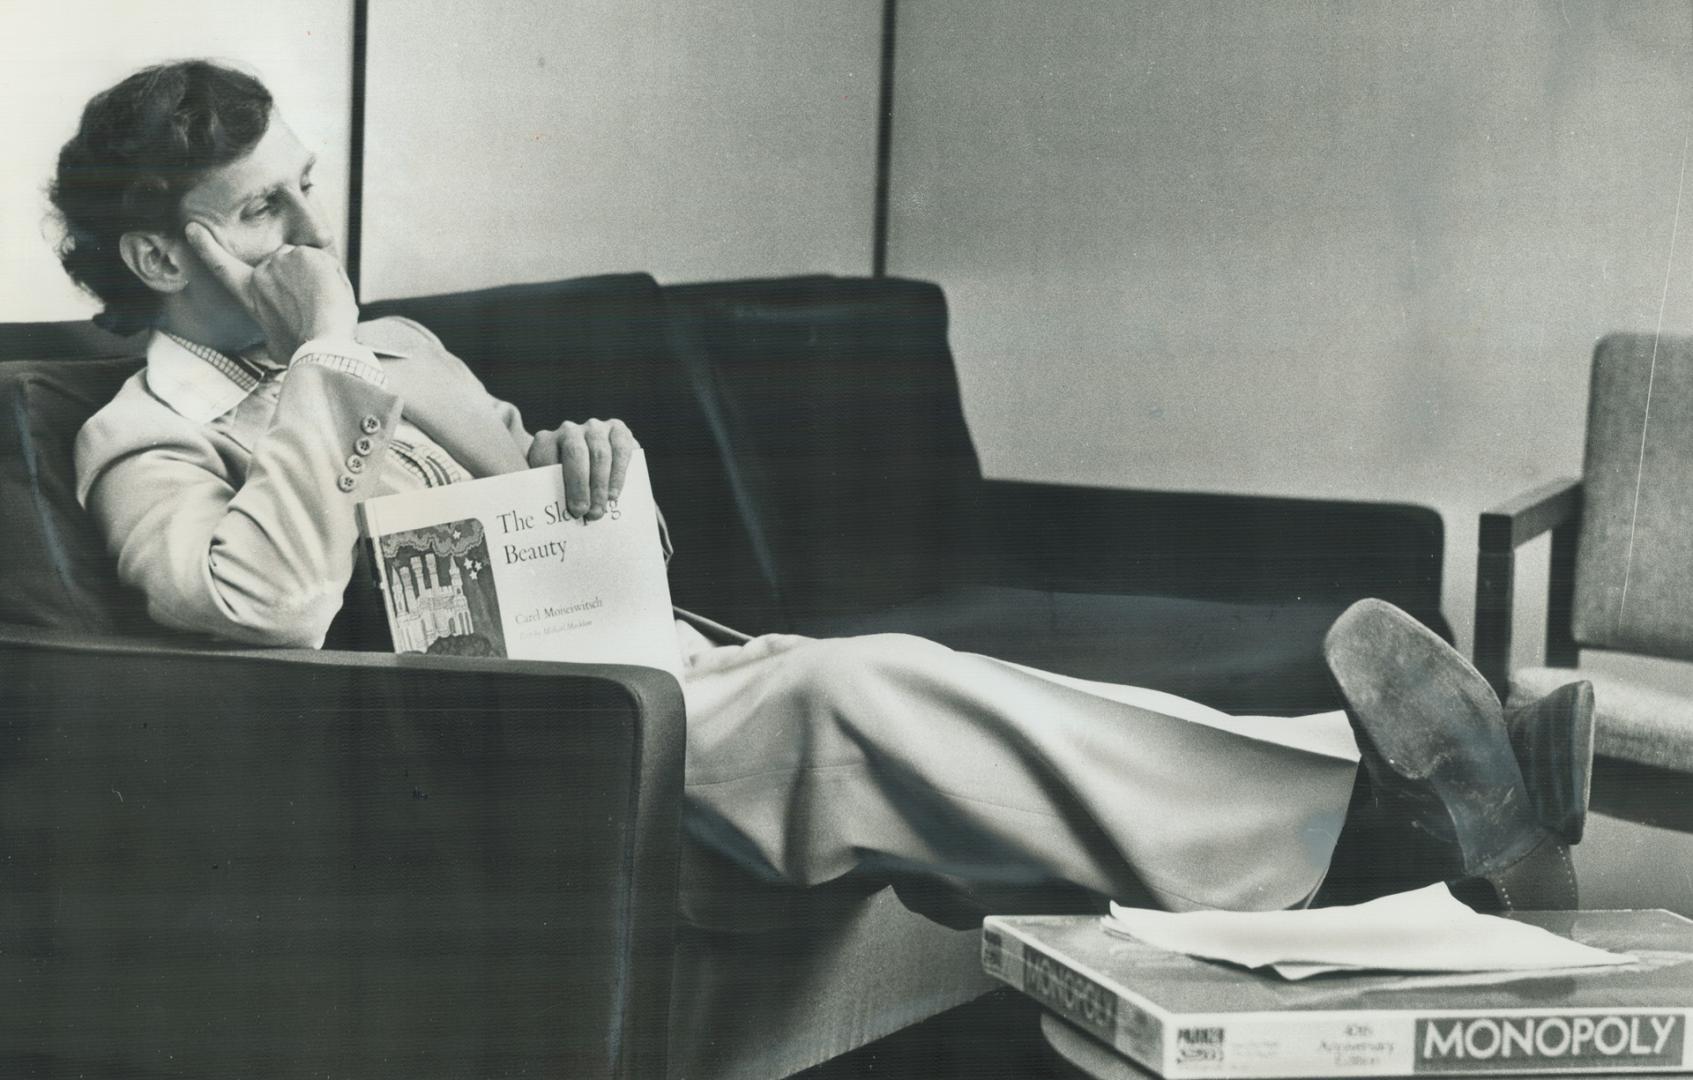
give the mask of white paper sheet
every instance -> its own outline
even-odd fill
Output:
[[[1256,968],[1272,967],[1285,978],[1296,979],[1338,970],[1433,972],[1521,971],[1622,965],[1635,958],[1583,945],[1535,926],[1475,912],[1454,898],[1446,887],[1438,884],[1357,905],[1270,912],[1207,912],[1169,913],[1111,905],[1111,914],[1101,919],[1105,929],[1169,951]]]

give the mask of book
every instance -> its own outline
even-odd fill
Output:
[[[1036,999],[1063,1020],[1165,1080],[1205,1077],[1251,1078],[1540,1073],[1672,1072],[1693,1069],[1693,922],[1666,911],[1520,912],[1511,917],[1588,945],[1633,954],[1636,962],[1619,967],[1478,973],[1337,973],[1296,980],[1166,951],[1107,932],[1095,916],[992,916],[984,921],[981,962],[989,974]]]
[[[567,514],[562,467],[557,465],[363,500],[357,511],[396,652],[629,664],[659,668],[679,677],[681,661],[675,632],[657,515],[644,455],[636,450],[614,510],[590,523]]]

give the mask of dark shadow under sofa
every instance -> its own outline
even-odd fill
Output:
[[[75,323],[0,326],[0,656],[0,1074],[19,1077],[450,1076],[782,1077],[980,995],[976,936],[912,913],[945,900],[852,878],[804,892],[761,880],[701,853],[681,836],[683,704],[669,676],[632,667],[391,656],[356,598],[326,651],[235,649],[150,628],[74,501],[69,449],[80,422],[140,366],[140,348]],[[1155,686],[1237,712],[1292,713],[1336,704],[1316,647],[1329,620],[1357,596],[1384,596],[1438,628],[1443,526],[1434,511],[1414,506],[1081,488],[983,479],[962,413],[940,288],[915,280],[812,277],[668,286],[634,273],[373,303],[365,315],[405,314],[425,323],[535,426],[591,416],[622,416],[644,444],[677,550],[670,571],[675,602],[747,632],[854,633],[893,629],[1071,674]]]

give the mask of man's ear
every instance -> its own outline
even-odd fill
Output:
[[[162,233],[147,231],[132,231],[122,234],[119,244],[121,257],[132,272],[148,287],[159,293],[175,293],[185,288],[189,281],[183,245],[170,240]]]

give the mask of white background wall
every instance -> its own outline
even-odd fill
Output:
[[[348,0],[291,0],[286,4],[257,0],[56,0],[52,3],[0,1],[0,96],[6,151],[0,158],[0,322],[84,318],[99,308],[62,273],[52,248],[56,238],[45,193],[61,146],[74,134],[83,106],[89,98],[142,66],[166,60],[202,56],[233,60],[262,76],[301,139],[318,150],[320,191],[334,220],[344,220],[350,105],[352,3]]]
[[[1693,190],[1671,251],[1682,149],[1693,113],[1693,11],[1686,2],[1491,4],[1479,2],[1163,3],[1140,0],[904,0],[899,12],[890,271],[942,281],[950,300],[968,418],[990,474],[1113,485],[1416,501],[1439,508],[1449,531],[1445,609],[1466,643],[1472,623],[1476,514],[1541,481],[1579,472],[1590,348],[1609,329],[1653,329],[1668,275],[1665,329],[1693,328]],[[1529,593],[1542,594],[1543,551]],[[1518,643],[1532,646],[1540,624],[1531,623]]]
[[[880,0],[738,0],[734,3],[677,3],[664,0],[516,0],[484,5],[445,0],[372,4],[370,27],[363,292],[369,299],[619,270],[645,270],[670,281],[822,271],[866,273],[870,265],[880,25]]]

